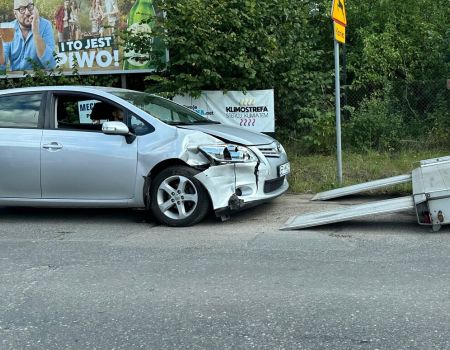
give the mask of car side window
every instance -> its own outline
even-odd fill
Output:
[[[152,132],[155,130],[154,127],[149,124],[140,118],[132,114],[130,117],[130,131],[134,133],[135,135],[139,136],[147,134]]]
[[[121,121],[123,118],[123,111],[109,103],[102,101],[87,98],[82,96],[62,95],[57,98],[55,110],[56,112],[56,128],[61,129],[89,130],[96,131],[101,131],[102,126],[101,124],[105,121],[117,120]]]
[[[0,127],[11,128],[39,128],[39,114],[41,106],[42,94],[37,94],[12,95],[0,96]]]

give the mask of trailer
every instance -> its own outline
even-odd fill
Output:
[[[376,215],[411,210],[415,210],[418,224],[431,226],[434,231],[438,231],[442,225],[450,223],[450,156],[419,161],[421,165],[414,169],[410,174],[391,177],[336,189],[319,193],[311,200],[327,200],[403,183],[412,182],[412,195],[408,196],[385,200],[349,206],[342,208],[314,213],[309,213],[291,217],[280,230],[301,229],[346,221],[371,215]]]

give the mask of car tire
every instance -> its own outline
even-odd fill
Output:
[[[155,219],[159,222],[167,225],[176,227],[193,225],[201,221],[209,211],[210,205],[210,199],[206,190],[199,180],[194,177],[199,171],[186,166],[174,166],[163,170],[153,179],[150,189],[150,209]]]

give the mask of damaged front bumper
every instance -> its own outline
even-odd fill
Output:
[[[210,196],[213,208],[217,216],[225,215],[231,212],[257,205],[275,198],[286,192],[289,186],[286,175],[279,176],[278,171],[280,164],[288,164],[285,156],[284,159],[278,159],[270,161],[266,159],[263,161],[242,163],[226,164],[211,166],[206,170],[196,175],[196,178],[204,185]]]

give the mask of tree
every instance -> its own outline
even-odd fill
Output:
[[[281,0],[277,1],[235,0],[226,1],[218,0],[166,0],[161,8],[168,14],[155,31],[163,36],[170,53],[170,63],[166,70],[159,74],[153,74],[148,77],[149,89],[154,92],[168,92],[174,94],[187,93],[195,96],[202,90],[239,90],[275,88],[277,124],[295,133],[288,133],[292,137],[306,137],[308,130],[314,129],[314,124],[318,116],[329,118],[329,111],[332,107],[331,103],[333,78],[332,73],[333,66],[331,32],[331,25],[325,4],[305,1]],[[145,49],[145,44],[138,49]]]

